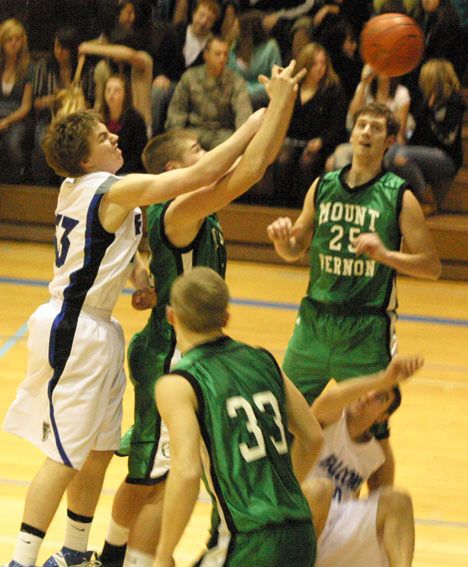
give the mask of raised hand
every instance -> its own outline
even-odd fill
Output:
[[[293,76],[295,64],[295,60],[292,60],[287,67],[281,67],[273,64],[271,78],[269,78],[264,75],[259,75],[258,80],[263,84],[268,95],[271,99],[278,93],[283,94],[285,93],[289,95],[297,92],[299,83],[307,73],[306,69],[303,69]]]
[[[392,386],[402,381],[407,379],[411,376],[424,365],[424,358],[420,355],[414,355],[408,356],[396,355],[391,361],[384,373],[384,378],[388,386]]]

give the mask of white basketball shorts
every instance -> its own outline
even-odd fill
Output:
[[[91,450],[113,451],[119,447],[121,431],[122,401],[126,380],[123,368],[125,348],[123,333],[119,323],[108,315],[85,309],[70,313],[60,301],[54,300],[37,308],[28,321],[28,365],[26,378],[19,386],[16,398],[7,413],[3,428],[28,440],[40,449],[49,458],[77,469],[81,468]]]
[[[377,491],[367,499],[359,500],[349,500],[342,502],[332,501],[325,527],[317,542],[317,556],[315,567],[388,567],[389,564],[384,550],[377,536],[376,521],[378,504],[380,495]]]

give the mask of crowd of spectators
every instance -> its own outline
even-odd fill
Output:
[[[312,180],[326,169],[344,164],[350,157],[347,142],[353,112],[369,99],[384,102],[396,112],[402,125],[397,142],[385,164],[410,180],[420,200],[425,198],[424,186],[434,185],[439,207],[461,163],[461,130],[464,108],[460,84],[466,76],[468,23],[465,3],[454,0],[222,0],[128,0],[46,0],[34,3],[18,0],[3,0],[0,9],[0,182],[13,183],[54,184],[58,182],[42,155],[41,142],[44,132],[57,111],[58,102],[73,88],[78,86],[83,104],[100,112],[110,131],[119,134],[126,164],[120,172],[142,171],[141,151],[150,136],[176,128],[194,128],[203,147],[209,149],[220,143],[256,109],[267,104],[267,94],[257,76],[270,74],[272,64],[283,65],[296,58],[296,72],[305,67],[308,71],[301,85],[288,134],[276,164],[269,169],[270,188],[258,194],[264,204],[298,207]],[[417,19],[425,35],[425,52],[420,66],[408,75],[394,80],[375,73],[361,62],[359,54],[359,35],[367,20],[382,12],[404,12]],[[442,181],[420,163],[427,147],[445,165],[436,169]],[[434,96],[428,95],[428,84],[438,89]]]

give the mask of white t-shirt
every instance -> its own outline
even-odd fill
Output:
[[[188,25],[186,33],[186,39],[183,50],[185,61],[186,69],[196,60],[199,55],[203,50],[211,34],[208,35],[201,38],[197,36],[193,33],[192,26]]]

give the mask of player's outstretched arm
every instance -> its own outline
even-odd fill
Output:
[[[371,375],[354,378],[341,382],[336,387],[328,389],[316,399],[312,405],[312,411],[322,426],[326,426],[336,422],[340,417],[344,409],[362,396],[373,390],[379,390],[391,388],[394,385],[408,378],[421,368],[424,363],[422,356],[404,356],[397,355],[391,361],[386,370]]]
[[[415,196],[409,190],[404,192],[402,210],[400,216],[400,228],[407,252],[387,250],[377,233],[361,233],[352,243],[356,250],[356,255],[363,254],[402,273],[413,276],[431,279],[439,279],[441,271],[441,263],[426,224],[422,210]]]
[[[200,457],[200,431],[196,414],[196,399],[194,391],[188,382],[180,376],[173,375],[160,378],[156,386],[156,399],[159,412],[169,431],[171,458],[171,467],[165,489],[162,519],[161,535],[155,562],[155,567],[167,567],[172,565],[174,550],[182,535],[189,520],[198,497],[202,467]]]
[[[179,246],[184,246],[191,242],[196,235],[202,222],[208,215],[218,211],[243,194],[262,178],[268,166],[277,156],[289,124],[297,91],[297,85],[301,78],[301,74],[292,77],[294,61],[284,69],[274,66],[271,80],[264,79],[270,98],[267,110],[262,109],[256,113],[263,117],[260,128],[250,142],[237,165],[215,184],[178,198],[170,206],[165,217],[166,232],[171,242]]]
[[[137,206],[143,206],[165,201],[214,182],[226,172],[243,152],[251,139],[259,129],[261,120],[257,118],[248,121],[224,142],[204,155],[197,163],[189,167],[173,170],[156,175],[144,174],[130,174],[114,184],[103,198],[103,205],[119,207],[124,212],[128,211]]]
[[[293,383],[283,374],[286,397],[286,407],[288,419],[288,425],[290,432],[294,435],[294,439],[291,452],[291,457],[294,471],[299,483],[303,481],[312,467],[320,451],[323,441],[323,435],[321,427],[312,413],[305,399]]]
[[[314,204],[315,192],[318,182],[317,178],[310,188],[305,198],[303,208],[294,225],[289,217],[280,217],[267,227],[267,234],[269,238],[274,244],[275,250],[280,257],[289,262],[297,260],[305,253],[309,246],[313,235],[313,225],[315,210]]]

